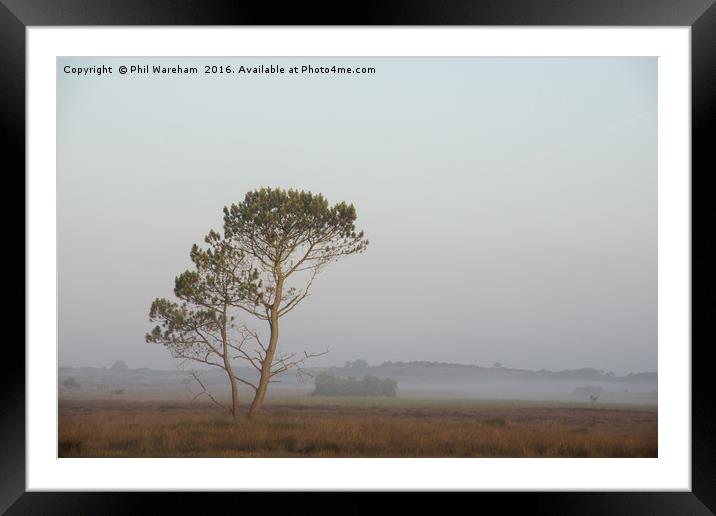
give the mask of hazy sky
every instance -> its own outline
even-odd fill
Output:
[[[311,296],[282,320],[280,347],[285,350],[331,350],[311,365],[339,364],[360,357],[370,362],[426,360],[540,369],[593,367],[619,373],[657,370],[657,60],[652,58],[334,58],[198,59],[58,59],[57,174],[60,366],[107,365],[120,358],[133,367],[175,368],[167,350],[144,342],[152,299],[172,295],[174,277],[190,266],[189,251],[212,228],[221,230],[223,206],[240,201],[247,191],[266,185],[320,191],[332,202],[354,202],[360,226],[371,242],[367,252],[332,265],[318,277]],[[260,64],[376,67],[373,75],[119,75],[120,64],[162,64],[190,66]],[[92,66],[113,65],[113,74],[78,76],[63,73],[63,66]],[[262,329],[262,322],[247,320],[248,324]]]

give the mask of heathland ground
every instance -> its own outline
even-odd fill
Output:
[[[131,396],[126,393],[96,393],[81,390],[60,395],[58,457],[654,457],[658,456],[657,411],[655,406],[576,403],[564,402],[449,399],[312,397],[305,394],[282,395],[269,398],[264,410],[252,420],[232,421],[229,415],[202,398],[193,401],[154,394]]]

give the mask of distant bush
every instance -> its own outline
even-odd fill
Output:
[[[380,396],[395,397],[397,394],[397,381],[390,379],[381,379],[371,376],[365,376],[362,381],[352,377],[345,378],[336,376],[326,373],[320,373],[315,379],[315,389],[312,395],[341,396]]]
[[[595,399],[599,397],[603,393],[603,389],[601,387],[587,386],[582,386],[574,389],[574,394],[577,398],[582,399]]]
[[[114,371],[127,371],[128,367],[125,361],[122,360],[118,360],[114,362],[114,364],[110,368]]]
[[[66,388],[77,388],[81,387],[81,384],[73,377],[67,377],[63,382],[63,386]]]

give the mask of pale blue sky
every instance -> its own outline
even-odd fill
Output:
[[[61,365],[108,365],[120,358],[133,367],[173,367],[168,351],[144,342],[149,305],[156,296],[171,296],[174,276],[189,266],[188,251],[210,228],[221,229],[223,206],[241,200],[245,192],[264,185],[322,192],[332,202],[345,200],[356,204],[359,224],[372,242],[367,252],[331,266],[318,278],[313,295],[283,320],[281,346],[288,350],[332,350],[314,365],[337,364],[360,357],[377,364],[385,360],[429,360],[553,369],[593,367],[622,373],[657,369],[657,59],[648,58],[325,58],[207,59],[59,58],[57,159],[59,305],[59,359]],[[62,66],[125,65],[145,63],[183,64],[187,66],[253,64],[375,66],[375,75],[190,76],[112,75],[78,77],[62,73]]]

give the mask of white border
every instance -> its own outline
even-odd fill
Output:
[[[111,490],[366,489],[555,490],[690,490],[690,405],[690,29],[686,27],[662,28],[245,28],[28,28],[27,101],[28,280],[27,331],[27,490]],[[56,56],[565,56],[658,56],[659,150],[658,154],[659,434],[659,459],[56,459],[56,266],[55,95]]]

